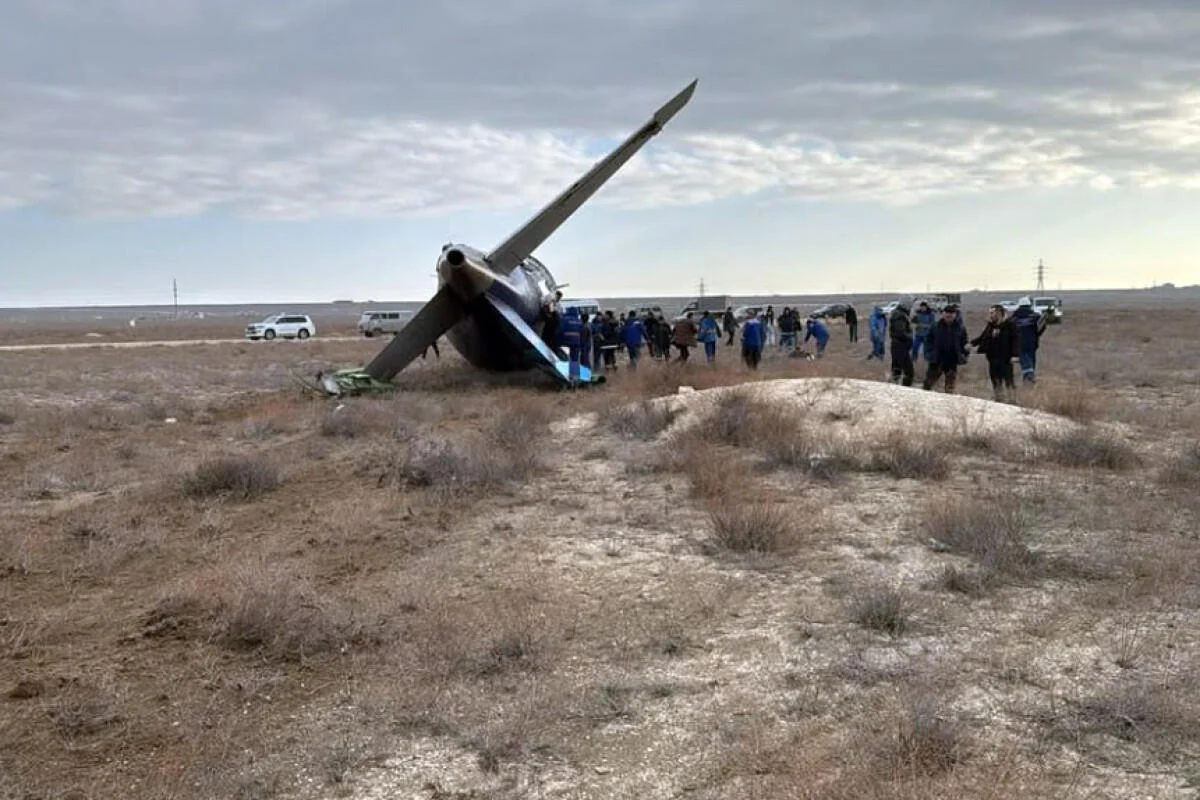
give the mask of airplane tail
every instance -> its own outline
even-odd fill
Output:
[[[505,275],[511,272],[558,228],[602,186],[647,142],[689,102],[698,82],[694,80],[690,84],[655,112],[650,119],[607,156],[596,164],[586,173],[489,254],[486,259],[493,270]]]

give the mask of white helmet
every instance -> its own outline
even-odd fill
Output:
[[[1032,307],[1032,301],[1029,296],[1022,296],[1018,301],[1018,307]]]

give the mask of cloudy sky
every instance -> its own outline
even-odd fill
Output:
[[[1025,287],[1040,257],[1050,266],[1050,285],[1066,288],[1200,282],[1200,5],[1193,0],[911,0],[608,0],[591,3],[526,0],[1,0],[0,10],[0,305],[169,302],[172,276],[189,302],[417,299],[431,294],[433,263],[443,241],[463,241],[485,249],[497,243],[695,76],[701,80],[691,104],[538,252],[573,294],[689,294],[702,278],[713,293],[822,292]]]

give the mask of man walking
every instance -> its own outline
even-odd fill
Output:
[[[922,300],[918,304],[912,319],[914,324],[912,356],[915,363],[923,349],[926,362],[931,361],[929,342],[930,331],[937,321],[935,313],[931,310],[926,301]]]
[[[959,363],[965,363],[967,339],[965,328],[958,314],[958,307],[954,304],[948,304],[943,308],[941,318],[930,328],[927,351],[928,366],[923,385],[924,390],[931,390],[944,375],[945,381],[945,393],[954,394]]]
[[[559,333],[559,340],[566,348],[568,352],[568,373],[570,386],[574,388],[579,383],[584,327],[578,308],[573,306],[567,309],[563,317]]]
[[[875,359],[884,360],[887,329],[887,317],[882,308],[876,304],[872,310],[869,320],[869,333],[872,345],[872,351],[867,360]]]
[[[1036,382],[1036,357],[1041,335],[1045,332],[1046,322],[1044,317],[1033,309],[1031,298],[1024,296],[1018,302],[1018,308],[1013,314],[1011,320],[1017,330],[1019,339],[1019,359],[1023,382],[1032,384]]]
[[[705,310],[699,324],[698,340],[704,344],[706,363],[710,365],[714,363],[716,354],[717,343],[720,337],[719,325],[716,318],[712,316],[710,312]]]
[[[797,312],[793,309],[789,308],[785,308],[782,313],[779,320],[779,348],[790,352],[795,349],[796,341],[798,319]]]
[[[988,321],[983,331],[970,343],[987,359],[989,367],[989,378],[992,384],[994,399],[998,402],[1014,403],[1016,395],[1012,359],[1018,355],[1019,345],[1017,330],[1011,319],[1006,319],[1004,306],[996,304],[989,309]]]
[[[888,320],[891,343],[891,382],[898,382],[907,387],[913,385],[915,376],[912,352],[913,346],[913,332],[909,314],[912,298],[907,296],[899,298],[897,306],[891,313]]]
[[[848,305],[845,315],[845,319],[849,335],[849,339],[850,343],[856,343],[858,340],[858,318],[856,308],[852,305]]]
[[[757,317],[757,313],[752,310],[743,325],[741,338],[743,359],[752,369],[757,369],[761,359],[762,350],[765,342],[765,336],[762,323]]]
[[[726,308],[723,321],[724,331],[727,337],[726,345],[731,347],[734,343],[734,338],[738,325],[732,306]]]
[[[698,332],[696,324],[692,318],[692,312],[688,312],[684,317],[675,324],[672,338],[672,342],[679,352],[678,361],[684,363],[688,361],[690,348],[695,345]]]

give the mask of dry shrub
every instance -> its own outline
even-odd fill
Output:
[[[906,434],[898,431],[892,433],[880,443],[878,448],[863,466],[869,470],[888,473],[894,477],[904,479],[927,479],[939,481],[946,479],[950,473],[950,462],[945,441],[942,437],[931,434]]]
[[[199,464],[191,475],[185,476],[183,483],[184,492],[189,496],[200,498],[228,495],[246,499],[253,498],[275,490],[281,482],[279,470],[274,464],[260,458],[239,456],[232,456],[206,460]]]
[[[766,554],[780,554],[792,551],[801,543],[799,528],[786,506],[764,503],[747,504],[727,504],[712,511],[710,517],[715,541],[723,549],[739,553]]]
[[[561,604],[554,604],[532,592],[503,591],[489,597],[482,603],[465,603],[434,597],[425,617],[415,621],[409,639],[421,643],[422,654],[436,673],[460,678],[489,679],[513,672],[538,672],[547,666],[552,653],[555,638],[561,635]]]
[[[954,714],[945,709],[939,697],[931,693],[920,693],[911,700],[899,720],[895,737],[884,751],[895,772],[911,775],[935,775],[948,771],[967,756],[965,725]]]
[[[704,439],[713,443],[741,447],[754,446],[758,443],[759,427],[764,414],[774,413],[774,408],[744,393],[730,392],[720,396],[714,407],[700,424],[699,435]]]
[[[1140,465],[1141,460],[1134,448],[1123,438],[1111,431],[1092,426],[1077,427],[1066,434],[1052,435],[1041,432],[1035,433],[1034,439],[1042,446],[1050,460],[1064,466],[1082,468],[1101,468],[1116,471],[1124,471]]]
[[[863,590],[859,595],[848,597],[848,610],[852,620],[863,627],[885,633],[893,637],[901,636],[909,627],[909,618],[908,603],[902,594],[891,588],[874,587]]]
[[[1040,382],[1035,387],[1027,389],[1020,395],[1022,405],[1049,413],[1065,417],[1081,423],[1091,422],[1101,417],[1108,410],[1105,396],[1091,387],[1078,384],[1055,382]]]
[[[922,524],[926,534],[955,553],[970,556],[978,562],[982,580],[1031,577],[1041,573],[1042,561],[1038,554],[1030,550],[1026,543],[1030,527],[1030,519],[1022,507],[1023,500],[1016,494],[1002,493],[986,498],[963,498],[929,503],[924,511]],[[960,582],[963,589],[970,589],[975,582],[969,578]],[[952,576],[952,583],[957,581],[957,576]]]
[[[602,427],[625,439],[648,441],[652,440],[671,426],[680,412],[663,403],[645,400],[637,404],[607,407],[600,412],[599,422]]]
[[[78,684],[71,685],[51,703],[48,713],[56,731],[69,741],[93,736],[123,723],[127,716],[124,697],[109,681],[100,685]]]
[[[352,439],[373,435],[386,434],[395,430],[398,419],[392,407],[382,402],[368,399],[355,402],[353,399],[335,407],[320,418],[319,431],[321,435],[327,437]]]
[[[1161,481],[1168,486],[1183,488],[1200,489],[1200,441],[1193,441],[1184,446],[1181,451],[1171,458],[1161,472]]]
[[[0,426],[10,426],[16,424],[16,416],[10,411],[4,409],[0,409]]]
[[[770,466],[801,470],[818,479],[830,482],[836,481],[844,472],[855,468],[859,462],[849,443],[832,435],[819,434],[797,423],[790,427],[781,427],[775,435],[769,436],[760,442],[760,450]]]

